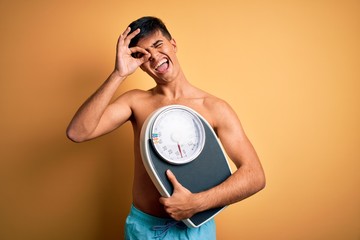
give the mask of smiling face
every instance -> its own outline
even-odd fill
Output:
[[[177,77],[180,72],[180,67],[176,55],[176,43],[174,39],[170,40],[164,36],[160,31],[155,31],[154,33],[147,36],[139,40],[137,46],[142,48],[149,52],[150,56],[149,60],[141,65],[141,69],[147,73],[159,84],[164,83],[171,81]]]

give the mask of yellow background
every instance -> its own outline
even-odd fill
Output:
[[[145,15],[155,15],[164,20],[177,42],[180,61],[189,80],[195,85],[228,101],[238,114],[263,163],[267,178],[267,188],[253,197],[229,207],[217,217],[218,239],[264,240],[325,239],[360,239],[360,67],[360,2],[344,0],[332,1],[287,1],[233,0],[211,1],[144,1],[43,1],[0,1],[0,85],[1,127],[0,196],[0,240],[22,239],[67,240],[122,239],[124,222],[131,202],[132,160],[132,131],[129,123],[109,135],[87,143],[75,144],[65,138],[65,128],[78,107],[106,78],[112,70],[115,57],[115,45],[118,36],[132,20]],[[139,70],[123,84],[118,93],[135,88],[147,89],[153,86],[153,81]]]

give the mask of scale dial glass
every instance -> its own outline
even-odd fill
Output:
[[[205,131],[202,123],[199,117],[194,113],[186,109],[178,107],[166,109],[157,116],[153,124],[150,132],[153,145],[158,154],[165,160],[173,164],[183,164],[188,163],[195,159],[201,152],[205,143]]]

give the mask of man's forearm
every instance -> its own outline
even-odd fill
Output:
[[[69,125],[67,129],[67,136],[72,140],[76,142],[81,142],[87,140],[87,137],[94,131],[98,124],[106,108],[109,104],[112,98],[120,84],[124,81],[125,77],[122,77],[114,71],[100,87],[98,90],[85,101],[76,113]]]
[[[251,196],[265,187],[265,177],[262,169],[259,165],[259,169],[255,169],[244,167],[241,167],[225,181],[219,185],[206,191],[195,194],[195,198],[197,202],[198,207],[198,211],[202,211],[213,208],[232,204]]]
[[[261,190],[265,185],[265,177],[260,164],[259,167],[254,169],[250,167],[246,167],[243,165],[233,174],[229,178],[219,185],[208,190],[198,193],[192,193],[181,185],[171,171],[167,171],[167,175],[174,188],[174,190],[171,197],[161,197],[159,201],[163,204],[165,209],[170,216],[175,219],[180,220],[188,218],[199,212],[218,207],[222,207],[242,200]]]

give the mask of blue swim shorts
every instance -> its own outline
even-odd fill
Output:
[[[125,227],[125,240],[158,240],[162,239],[181,240],[216,240],[216,230],[214,218],[197,228],[190,228],[186,226],[183,222],[179,222],[174,220],[170,218],[161,218],[150,215],[143,212],[136,208],[132,204],[130,212],[126,220]]]

